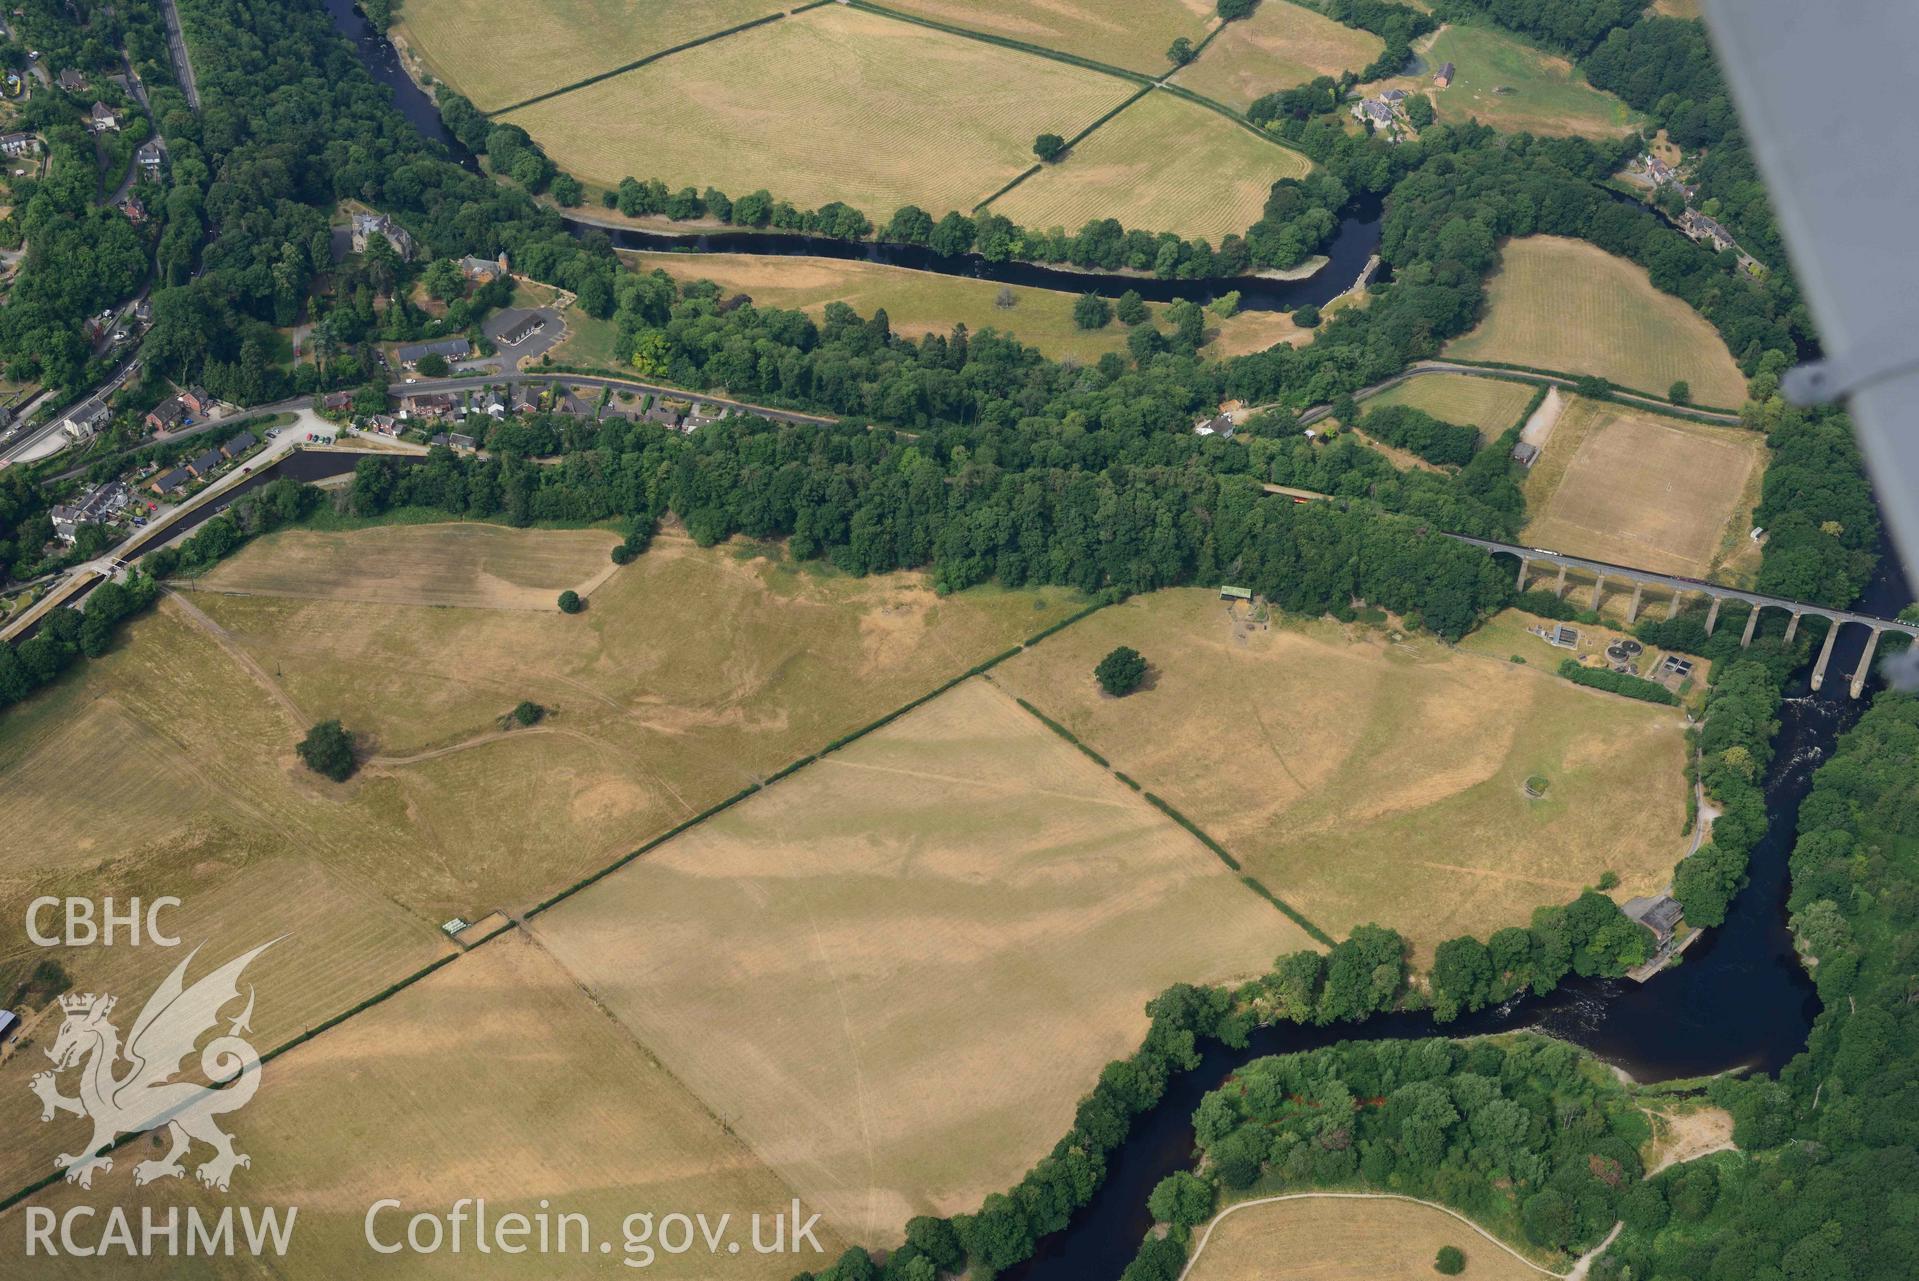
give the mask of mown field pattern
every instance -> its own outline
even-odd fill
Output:
[[[562,87],[679,45],[789,8],[779,0],[520,0],[406,0],[399,13],[398,33],[401,41],[416,52],[435,76],[457,89],[485,112]],[[510,35],[510,50],[486,35]]]
[[[295,1244],[273,1274],[299,1281],[378,1274],[431,1281],[497,1274],[541,1278],[605,1277],[645,1265],[643,1275],[706,1281],[783,1281],[801,1267],[829,1262],[843,1245],[828,1222],[815,1229],[824,1253],[765,1255],[751,1251],[748,1218],[787,1212],[794,1195],[617,1024],[592,1004],[560,966],[521,934],[510,933],[265,1067],[258,1096],[229,1126],[253,1165],[236,1173],[232,1199],[254,1204],[299,1206]],[[375,1222],[382,1243],[404,1239],[407,1218],[422,1209],[443,1216],[460,1198],[484,1198],[490,1223],[509,1213],[588,1215],[593,1248],[581,1251],[575,1230],[565,1251],[478,1255],[469,1218],[464,1250],[377,1257],[366,1242],[368,1207],[384,1197],[403,1202]],[[621,1223],[629,1213],[731,1215],[740,1252],[668,1254],[627,1255]],[[60,1186],[35,1199],[55,1209],[132,1189],[131,1157],[97,1180],[93,1196]],[[160,1191],[170,1204],[190,1204],[216,1216],[228,1198],[200,1189],[191,1177]],[[257,1259],[195,1259],[192,1275],[219,1278],[258,1276]],[[114,1263],[114,1276],[179,1277],[180,1259]],[[35,1263],[35,1276],[99,1276],[98,1259]]]
[[[1609,869],[1620,877],[1619,895],[1648,892],[1663,885],[1683,847],[1685,723],[1679,713],[1579,689],[1537,668],[1461,654],[1420,640],[1394,644],[1373,630],[1279,618],[1267,629],[1237,618],[1209,591],[1185,589],[1152,594],[1100,612],[997,669],[995,680],[1029,700],[1212,834],[1269,889],[1336,938],[1369,921],[1395,928],[1412,940],[1421,964],[1445,938],[1525,923],[1535,906],[1568,902]],[[1153,666],[1152,688],[1118,700],[1103,696],[1089,674],[1099,658],[1120,643],[1139,649]],[[1545,800],[1530,800],[1522,786],[1535,773],[1551,782]]]
[[[1249,18],[1229,23],[1197,59],[1175,75],[1172,82],[1243,111],[1263,95],[1304,84],[1323,74],[1337,78],[1344,72],[1357,72],[1370,64],[1384,48],[1384,42],[1372,33],[1347,27],[1290,0],[1261,3]]]
[[[1302,178],[1312,167],[1303,155],[1272,143],[1217,113],[1164,91],[1154,91],[1131,105],[1050,166],[994,201],[990,208],[1023,225],[1041,229],[1062,226],[1072,233],[1093,219],[1112,217],[1125,226],[1217,241],[1229,234],[1243,234],[1261,215],[1273,184],[1283,178]]]
[[[583,984],[810,1204],[859,1241],[890,1244],[912,1214],[966,1211],[1017,1180],[1071,1124],[1076,1101],[1106,1061],[1133,1052],[1146,1029],[1143,1003],[1175,980],[1203,982],[1262,971],[1275,954],[1312,945],[1298,927],[1238,882],[1208,850],[986,682],[976,679],[668,843],[535,919],[530,927]]]
[[[1551,1274],[1525,1263],[1446,1212],[1407,1200],[1384,1198],[1353,1199],[1313,1196],[1236,1209],[1217,1222],[1188,1274],[1189,1281],[1426,1281],[1436,1275],[1433,1264],[1439,1249],[1450,1244],[1464,1253],[1468,1263],[1462,1275],[1472,1281],[1540,1281]]]
[[[1096,360],[1101,354],[1126,350],[1127,328],[1116,322],[1097,330],[1079,329],[1072,316],[1077,294],[847,260],[743,254],[628,253],[625,259],[641,270],[663,269],[680,281],[712,280],[727,294],[746,293],[760,306],[803,310],[818,316],[829,302],[843,301],[867,317],[884,308],[893,332],[913,339],[927,333],[948,334],[955,324],[965,324],[975,335],[988,327],[1012,335],[1057,359]],[[1208,317],[1214,344],[1203,349],[1206,355],[1232,355],[1260,349],[1303,335],[1284,313],[1243,311],[1230,318]],[[1000,306],[1002,290],[1012,295],[1013,307]]]
[[[885,7],[948,24],[1063,52],[1155,76],[1171,67],[1165,52],[1175,38],[1183,36],[1196,44],[1204,37],[1216,8],[1205,0],[881,0]]]
[[[1396,405],[1411,406],[1448,422],[1478,427],[1483,440],[1491,440],[1513,426],[1537,389],[1527,384],[1464,375],[1426,374],[1408,380],[1363,402],[1364,411]]]
[[[842,200],[882,221],[901,205],[915,203],[936,214],[968,209],[1031,165],[1033,138],[1046,131],[1070,138],[1136,90],[1128,81],[913,24],[832,5],[727,38],[505,116],[530,131],[559,165],[582,179],[610,185],[625,176],[662,178],[669,187],[713,185],[735,196],[763,188],[806,207]]]
[[[1524,485],[1531,517],[1521,536],[1526,543],[1597,559],[1691,577],[1705,577],[1730,563],[1731,577],[1757,565],[1758,549],[1748,536],[1768,453],[1759,433],[1668,418],[1611,404],[1574,399],[1558,422],[1543,455],[1527,475]]]
[[[1471,359],[1501,361],[1572,373],[1598,375],[1626,387],[1664,396],[1674,381],[1687,381],[1695,403],[1736,407],[1744,398],[1745,380],[1715,328],[1682,300],[1654,288],[1645,269],[1583,241],[1555,236],[1530,236],[1505,243],[1500,267],[1490,281],[1487,311],[1476,328],[1447,345],[1446,354]]]
[[[1618,98],[1593,87],[1570,61],[1484,25],[1448,25],[1423,43],[1426,74],[1368,87],[1383,88],[1390,84],[1430,93],[1441,123],[1462,123],[1471,120],[1509,132],[1614,138],[1634,130],[1640,118]],[[1455,64],[1455,79],[1444,90],[1431,85],[1432,71],[1449,61]]]

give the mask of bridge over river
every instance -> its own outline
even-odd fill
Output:
[[[1668,618],[1675,616],[1686,598],[1695,594],[1709,597],[1710,605],[1705,626],[1709,635],[1716,627],[1721,606],[1726,600],[1739,601],[1750,606],[1741,640],[1742,647],[1751,643],[1761,613],[1770,607],[1785,610],[1791,615],[1784,638],[1790,643],[1803,616],[1823,617],[1831,622],[1811,677],[1811,689],[1820,690],[1841,627],[1852,623],[1864,626],[1871,632],[1857,668],[1851,677],[1851,697],[1862,695],[1880,635],[1891,630],[1919,640],[1919,625],[1757,593],[1680,576],[1664,574],[1555,552],[1449,533],[1451,538],[1518,561],[1518,587],[1524,591],[1535,566],[1558,567],[1553,593],[1564,594],[1569,569],[1594,576],[1590,607],[1597,609],[1610,582],[1631,583],[1633,592],[1627,611],[1628,624],[1636,619],[1647,589],[1670,596]]]

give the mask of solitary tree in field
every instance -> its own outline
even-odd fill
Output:
[[[577,614],[585,608],[585,603],[575,590],[568,589],[559,595],[557,603],[561,611],[568,614]]]
[[[1684,404],[1689,403],[1691,395],[1689,383],[1685,380],[1676,380],[1670,385],[1668,395],[1670,400],[1676,403]]]
[[[1017,295],[1010,287],[1002,286],[996,295],[995,306],[1001,309],[1013,309],[1018,303]]]
[[[1120,646],[1111,651],[1093,670],[1100,687],[1109,695],[1123,697],[1138,688],[1147,671],[1147,662],[1138,651],[1126,646]]]
[[[1193,43],[1186,37],[1182,36],[1175,39],[1170,46],[1167,52],[1168,59],[1177,66],[1183,66],[1190,62],[1195,55]]]
[[[296,749],[303,762],[316,772],[337,782],[342,782],[354,772],[355,763],[351,738],[337,719],[315,724]]]
[[[1036,137],[1033,148],[1034,153],[1042,162],[1052,163],[1065,151],[1065,140],[1057,134],[1043,133]]]
[[[1137,290],[1130,289],[1121,294],[1116,306],[1116,313],[1119,320],[1129,326],[1142,323],[1150,319],[1150,312],[1143,299]]]
[[[1092,330],[1102,328],[1110,322],[1112,314],[1111,305],[1097,294],[1089,293],[1080,297],[1076,302],[1074,308],[1074,320],[1079,329]]]
[[[1436,1271],[1444,1275],[1451,1276],[1460,1274],[1464,1269],[1466,1261],[1463,1252],[1456,1247],[1448,1245],[1440,1248],[1437,1254],[1434,1266]]]

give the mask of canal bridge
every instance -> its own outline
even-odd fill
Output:
[[[1743,648],[1751,643],[1762,611],[1777,608],[1790,614],[1785,640],[1791,642],[1802,618],[1808,615],[1825,618],[1830,623],[1811,677],[1811,689],[1821,689],[1840,628],[1853,623],[1868,628],[1870,634],[1857,668],[1851,675],[1850,695],[1855,699],[1862,695],[1880,636],[1889,631],[1919,639],[1919,625],[1762,594],[1686,577],[1665,574],[1549,551],[1456,534],[1447,536],[1492,553],[1514,557],[1519,563],[1517,586],[1524,591],[1536,567],[1558,570],[1551,589],[1557,597],[1565,594],[1569,570],[1593,576],[1590,607],[1597,610],[1610,583],[1631,584],[1632,594],[1627,609],[1628,624],[1636,620],[1648,590],[1669,599],[1667,618],[1675,617],[1688,597],[1705,596],[1710,602],[1704,630],[1710,635],[1716,627],[1721,607],[1728,600],[1750,605],[1740,643]]]

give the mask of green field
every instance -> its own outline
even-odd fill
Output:
[[[881,221],[908,202],[936,213],[969,209],[1032,164],[1031,144],[1038,133],[1076,134],[1136,91],[1127,81],[910,23],[831,5],[709,44],[507,115],[506,121],[527,128],[558,165],[584,180],[611,185],[625,176],[662,179],[670,187],[712,185],[735,196],[763,188],[804,207],[842,200]]]
[[[1451,24],[1422,43],[1422,58],[1428,70],[1424,75],[1380,82],[1367,88],[1370,92],[1396,85],[1432,96],[1440,123],[1463,123],[1470,119],[1504,131],[1554,135],[1578,134],[1594,137],[1616,137],[1636,129],[1641,119],[1618,98],[1592,87],[1569,61],[1486,26]],[[1451,85],[1441,90],[1431,84],[1432,70],[1449,61],[1455,63],[1456,75]]]
[[[884,7],[947,24],[1055,50],[1156,76],[1171,67],[1165,52],[1174,39],[1183,35],[1195,44],[1205,37],[1216,7],[1207,0],[882,0]]]
[[[1513,427],[1537,390],[1533,385],[1468,375],[1426,374],[1412,378],[1365,401],[1364,410],[1400,405],[1416,408],[1448,422],[1478,427],[1483,439],[1490,440]]]
[[[914,338],[927,333],[948,334],[955,324],[965,324],[973,334],[989,328],[1013,335],[1056,359],[1096,360],[1102,353],[1126,351],[1127,328],[1115,322],[1099,330],[1080,330],[1071,316],[1076,294],[848,260],[743,254],[629,253],[625,259],[642,271],[661,269],[681,280],[711,280],[727,295],[746,293],[759,305],[821,313],[828,302],[843,301],[866,317],[883,308],[895,333]],[[1293,339],[1301,332],[1283,312],[1242,312],[1229,318],[1208,317],[1213,339],[1203,352],[1215,356],[1242,354]],[[555,359],[572,361],[576,349],[570,342]],[[1002,291],[1012,296],[1012,307],[1000,306]]]
[[[682,44],[790,8],[779,0],[516,0],[404,0],[395,28],[399,43],[415,52],[434,76],[456,88],[483,111],[495,110]]]
[[[1599,375],[1619,385],[1663,396],[1675,380],[1687,381],[1695,403],[1735,407],[1745,399],[1745,379],[1716,329],[1685,302],[1654,287],[1645,269],[1584,241],[1553,236],[1530,236],[1505,243],[1500,267],[1489,283],[1487,309],[1477,328],[1447,344],[1444,354],[1471,359],[1508,362],[1574,374]]]
[[[1337,78],[1343,72],[1357,72],[1371,63],[1384,48],[1384,41],[1370,32],[1350,28],[1290,0],[1273,0],[1260,4],[1249,18],[1229,23],[1198,58],[1173,76],[1174,83],[1242,110],[1266,94],[1303,84],[1323,74]]]
[[[1304,155],[1268,141],[1210,110],[1163,91],[1154,91],[1131,105],[1051,165],[994,201],[990,208],[1028,227],[1042,229],[1060,226],[1073,233],[1090,220],[1116,217],[1124,226],[1218,241],[1227,234],[1243,234],[1261,215],[1273,184],[1283,178],[1302,178],[1312,167]]]
[[[1525,923],[1535,906],[1568,902],[1610,870],[1620,878],[1620,896],[1659,890],[1683,851],[1685,722],[1679,712],[1582,690],[1535,666],[1488,659],[1415,638],[1396,643],[1376,630],[1276,616],[1267,627],[1198,588],[1154,593],[1102,611],[994,670],[993,680],[1034,704],[1208,831],[1271,891],[1337,938],[1369,920],[1398,929],[1423,964],[1446,938]],[[1121,643],[1139,649],[1153,667],[1153,687],[1118,700],[1102,695],[1090,674],[1100,657]],[[1552,781],[1545,800],[1529,800],[1522,785],[1534,773]]]

